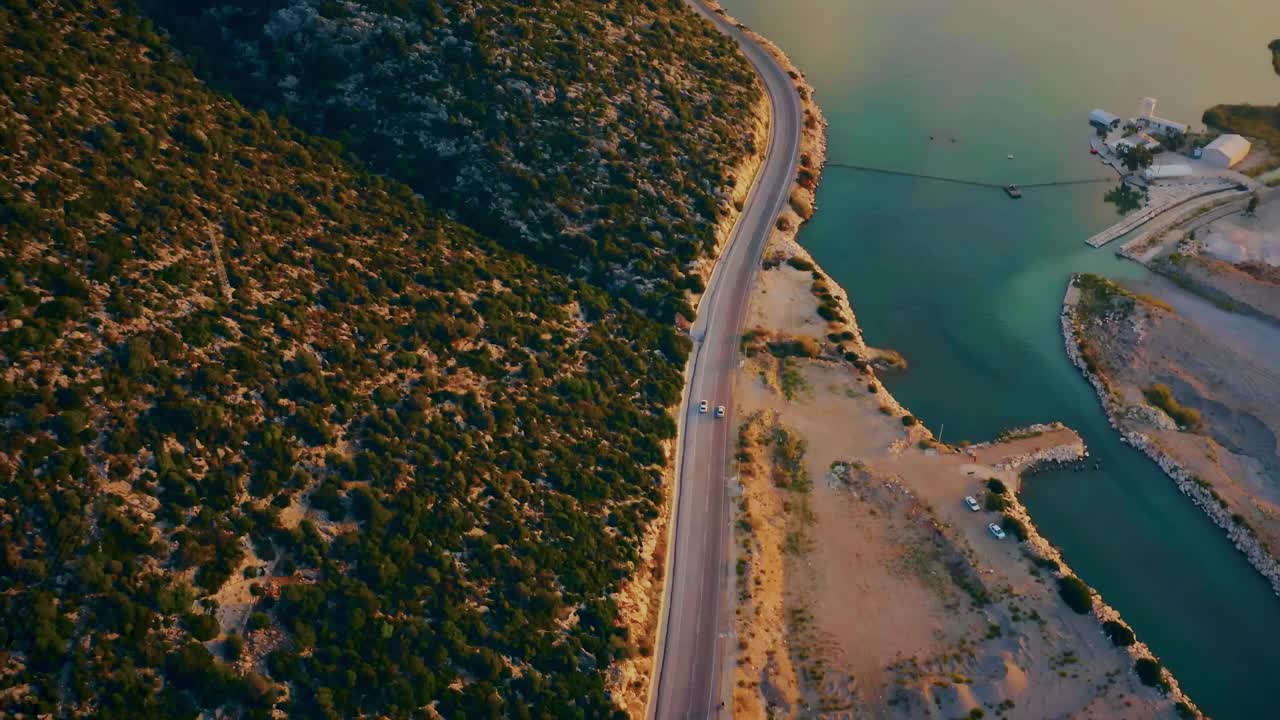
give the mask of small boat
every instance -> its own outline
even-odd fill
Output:
[[[1011,153],[1007,155],[1007,159],[1011,160],[1014,159],[1014,154]]]
[[[1010,184],[1004,188],[1007,194],[1013,199],[1017,199],[1022,197],[1022,191],[1015,185]]]

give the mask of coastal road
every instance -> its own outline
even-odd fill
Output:
[[[722,699],[722,658],[733,624],[728,606],[729,578],[728,560],[730,516],[727,492],[727,467],[736,437],[732,397],[733,378],[749,295],[770,230],[788,198],[797,171],[801,107],[795,84],[775,58],[727,19],[707,9],[699,0],[685,1],[736,41],[757,72],[769,97],[771,117],[766,156],[731,235],[714,269],[690,333],[693,343],[691,370],[686,388],[676,464],[675,504],[667,576],[655,650],[656,668],[649,699],[648,717],[663,720],[730,717],[730,709],[718,707]],[[722,404],[728,408],[727,418],[715,419],[713,409]],[[712,410],[700,415],[697,404],[705,399]]]

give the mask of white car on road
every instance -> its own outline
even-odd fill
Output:
[[[977,512],[980,508],[979,504],[973,496],[965,496],[964,501],[965,505],[972,511]]]
[[[995,538],[1002,541],[1006,535],[1002,528],[996,523],[993,522],[988,524],[988,529]]]
[[[715,410],[715,418],[721,418],[725,417],[726,410],[724,405],[718,405]]]
[[[699,414],[705,414],[708,410],[709,405],[707,400],[702,400],[699,404],[698,409]]]

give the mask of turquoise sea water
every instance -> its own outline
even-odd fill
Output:
[[[1144,270],[1082,242],[1118,216],[1102,199],[1107,184],[1030,190],[1016,203],[997,190],[828,168],[819,191],[819,212],[799,237],[821,265],[848,290],[869,343],[901,350],[912,369],[886,380],[897,397],[949,441],[987,439],[1008,427],[1061,419],[1082,433],[1101,470],[1047,472],[1033,477],[1022,494],[1041,530],[1064,551],[1067,561],[1128,620],[1207,712],[1218,718],[1280,718],[1274,691],[1280,684],[1280,602],[1244,559],[1153,463],[1117,440],[1091,390],[1065,358],[1057,317],[1069,273],[1088,270],[1114,277],[1138,277]],[[726,0],[727,10],[783,47],[806,73],[830,122],[828,160],[1001,183],[1025,183],[1105,175],[1087,151],[1087,111],[1096,106],[1130,117],[1144,95],[1161,99],[1156,113],[1198,126],[1201,110],[1217,102],[1280,101],[1280,80],[1271,71],[1266,43],[1280,34],[1280,2],[1257,0],[1210,4],[1174,0],[1157,5],[1082,2],[1032,3],[1007,0],[792,0]]]

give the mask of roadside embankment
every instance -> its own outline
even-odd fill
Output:
[[[1280,596],[1280,567],[1273,550],[1280,545],[1280,494],[1268,476],[1268,462],[1274,463],[1274,437],[1266,428],[1277,421],[1272,415],[1280,401],[1280,386],[1274,372],[1205,336],[1195,325],[1181,318],[1161,299],[1140,296],[1096,275],[1073,275],[1064,296],[1061,324],[1067,355],[1093,387],[1111,423],[1124,442],[1142,451],[1173,479],[1177,487],[1219,527]]]
[[[614,662],[609,668],[607,688],[615,703],[632,718],[644,718],[649,703],[663,602],[663,598],[672,549],[670,534],[679,458],[678,440],[665,442],[666,468],[665,497],[658,516],[649,525],[641,538],[638,560],[628,579],[612,597],[619,609],[619,616],[630,637],[634,652]],[[690,307],[698,307],[717,261],[726,247],[766,158],[770,123],[770,103],[762,85],[756,77],[756,100],[751,109],[751,124],[746,133],[745,153],[729,174],[730,181],[718,208],[715,246],[711,252],[699,258],[691,269],[700,282],[687,293]],[[677,315],[676,324],[680,330],[687,331],[693,319]],[[683,405],[672,409],[683,437]],[[688,387],[692,371],[692,355],[684,370],[684,386]]]

